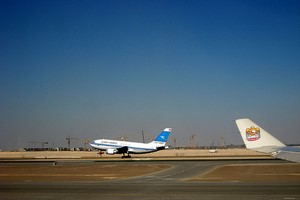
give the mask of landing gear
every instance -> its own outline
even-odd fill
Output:
[[[124,152],[122,158],[131,158],[131,157],[128,152],[126,156]]]

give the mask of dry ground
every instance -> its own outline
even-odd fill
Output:
[[[47,166],[43,165],[26,164],[18,165],[6,165],[0,166],[0,183],[7,182],[37,182],[60,181],[99,181],[132,177],[136,176],[140,176],[146,174],[156,172],[170,167],[169,165],[153,164],[131,164],[121,163],[117,165],[115,164],[87,164],[58,165],[54,166],[50,165]]]
[[[300,183],[300,164],[294,163],[289,164],[240,164],[226,165],[218,167],[204,174],[202,174],[189,180],[189,181],[212,182],[283,182]]]

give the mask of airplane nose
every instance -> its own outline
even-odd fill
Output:
[[[95,141],[91,141],[93,142],[90,142],[90,146],[94,146],[92,147],[96,146],[96,145]]]

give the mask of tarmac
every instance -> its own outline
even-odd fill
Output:
[[[178,158],[183,159],[195,158],[199,159],[203,159],[210,158],[208,159],[218,158],[223,158],[227,157],[232,158],[236,157],[237,158],[249,157],[262,158],[270,158],[270,155],[253,151],[243,148],[237,148],[233,149],[216,149],[215,153],[211,153],[209,149],[168,149],[161,151],[154,152],[149,154],[132,154],[131,156],[134,158],[145,158],[149,159],[153,158],[158,159],[174,159]],[[0,160],[7,159],[110,159],[118,159],[122,156],[119,154],[111,155],[103,154],[99,155],[98,151],[34,151],[12,152],[7,152],[3,151],[5,152],[0,152]]]
[[[134,159],[112,160],[91,159],[85,160],[49,160],[45,159],[41,160],[3,160],[0,163],[0,199],[8,200],[25,199],[35,200],[36,199],[56,199],[89,200],[100,199],[113,200],[118,199],[131,200],[144,199],[148,200],[157,199],[165,200],[172,199],[246,199],[300,199],[300,164],[280,160],[268,159],[227,159],[209,160],[179,160],[171,160],[167,159],[161,160],[140,160]]]

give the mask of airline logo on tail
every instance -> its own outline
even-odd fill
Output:
[[[246,129],[246,139],[249,141],[255,141],[259,139],[260,137],[260,129],[259,127],[255,127],[253,126]]]
[[[169,136],[172,129],[171,128],[167,128],[165,129],[164,129],[162,133],[158,135],[156,139],[153,141],[160,142],[166,142]]]

